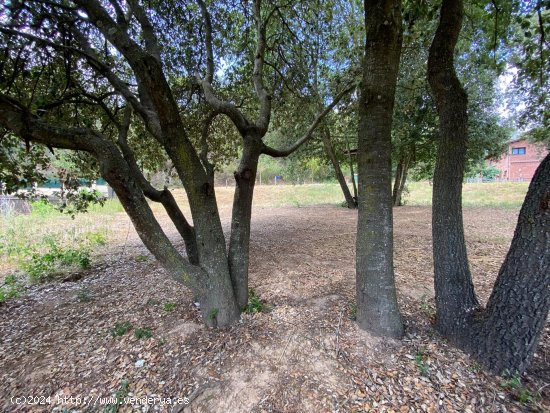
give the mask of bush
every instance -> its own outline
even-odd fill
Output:
[[[90,252],[85,245],[79,245],[75,248],[64,247],[59,245],[54,237],[47,237],[45,240],[45,247],[39,250],[35,250],[29,255],[23,257],[20,261],[20,267],[30,276],[33,281],[43,281],[55,274],[62,271],[62,267],[71,266],[78,266],[83,269],[90,268]]]

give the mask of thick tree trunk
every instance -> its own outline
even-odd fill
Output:
[[[546,323],[550,306],[550,153],[540,165],[531,183],[520,213],[510,249],[500,271],[486,309],[475,322],[474,335],[466,348],[488,369],[499,374],[507,372],[511,374],[525,370],[536,348],[538,341]]]
[[[377,1],[365,1],[365,21],[367,36],[363,81],[359,103],[358,164],[359,180],[359,201],[356,256],[357,321],[362,328],[380,336],[401,337],[403,333],[403,326],[397,303],[393,265],[393,239],[391,173],[391,131],[393,110],[402,39],[401,4],[400,0],[379,0]]]
[[[248,304],[248,286],[249,252],[250,232],[253,194],[254,190],[259,157],[261,153],[261,146],[257,143],[260,139],[253,137],[244,137],[244,145],[240,163],[234,174],[236,185],[234,196],[232,213],[231,234],[229,246],[229,266],[233,288],[239,308],[243,309]]]
[[[353,209],[357,208],[357,204],[355,199],[352,196],[343,174],[333,146],[330,134],[330,131],[328,127],[324,127],[322,133],[322,138],[325,149],[328,156],[333,166],[335,173],[337,179],[339,183],[345,198],[348,208]]]
[[[432,221],[434,274],[437,314],[437,329],[444,335],[456,343],[462,343],[468,336],[470,314],[479,307],[475,294],[467,258],[462,217],[462,192],[467,140],[467,96],[455,73],[453,54],[461,28],[463,12],[463,0],[443,0],[439,25],[429,51],[428,70],[428,80],[435,99],[439,116],[439,144],[433,183],[433,212]]]
[[[405,187],[406,182],[410,163],[410,155],[406,154],[400,156],[396,170],[396,174],[393,189],[393,206],[403,206],[402,197],[403,191]]]
[[[199,294],[199,300],[201,307],[201,313],[207,324],[220,327],[229,325],[240,318],[240,310],[235,297],[231,280],[230,271],[227,257],[225,240],[220,221],[213,186],[209,184],[204,190],[201,204],[195,205],[193,217],[199,255],[200,265],[209,275],[209,283],[207,288]]]

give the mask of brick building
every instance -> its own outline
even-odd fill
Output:
[[[507,153],[497,160],[489,160],[489,165],[494,166],[501,171],[496,179],[507,181],[531,181],[537,168],[549,150],[544,145],[531,143],[524,139],[519,139],[509,142]]]

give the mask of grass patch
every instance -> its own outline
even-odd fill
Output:
[[[135,337],[138,339],[148,339],[152,337],[152,333],[150,329],[148,328],[137,328],[134,333]]]
[[[22,295],[26,289],[26,285],[25,280],[21,279],[20,275],[12,274],[8,274],[4,279],[2,284],[0,284],[0,303],[12,298],[16,298]]]
[[[165,303],[163,307],[163,309],[167,312],[171,312],[175,310],[176,308],[176,304],[174,303]]]
[[[518,374],[510,374],[509,372],[505,372],[505,378],[500,384],[502,388],[508,391],[513,398],[523,404],[528,404],[537,402],[540,398],[540,394],[533,393],[528,390],[523,384],[521,380],[521,376]]]
[[[111,335],[114,337],[118,337],[122,336],[128,332],[133,328],[132,324],[128,322],[124,322],[120,323],[116,323],[112,330],[111,331]]]
[[[463,207],[482,207],[493,208],[516,209],[520,208],[524,200],[528,187],[528,183],[524,182],[496,182],[492,183],[467,183],[463,184]],[[422,182],[412,182],[408,183],[409,192],[404,198],[405,204],[415,206],[430,206],[432,202],[432,196],[433,186],[424,181]]]

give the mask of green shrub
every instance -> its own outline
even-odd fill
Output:
[[[258,295],[257,295],[253,289],[249,289],[249,300],[248,304],[244,307],[243,312],[248,314],[252,314],[264,312],[268,312],[268,308]]]
[[[128,396],[129,392],[129,381],[123,378],[118,389],[114,395],[114,402],[110,404],[104,409],[104,413],[118,413],[120,407],[124,404],[123,402],[124,398]]]
[[[37,217],[44,219],[49,217],[62,215],[60,213],[53,204],[45,200],[40,200],[31,203],[31,215]]]
[[[134,258],[136,262],[144,262],[148,261],[148,257],[145,255],[140,255],[142,254],[135,256],[135,258]]]
[[[61,247],[54,242],[49,242],[46,251],[37,251],[28,256],[23,258],[20,262],[20,266],[31,278],[34,282],[43,281],[61,271],[63,267],[75,265],[83,269],[90,268],[90,254],[89,250],[81,247],[77,248],[67,248]]]
[[[82,239],[77,239],[72,247],[63,246],[58,242],[59,235],[49,234],[43,238],[42,242],[30,245],[19,251],[18,256],[20,268],[27,273],[33,282],[39,282],[44,281],[54,275],[63,271],[67,267],[77,266],[82,269],[86,269],[90,267],[91,263],[90,258],[90,247],[89,242],[86,242],[86,236]]]
[[[357,305],[356,303],[352,303],[349,308],[348,318],[353,321],[356,321],[357,319]]]
[[[429,365],[424,359],[424,353],[422,350],[418,350],[415,356],[415,363],[417,366],[422,376],[427,377],[428,375],[429,369]]]
[[[84,234],[84,238],[88,241],[91,246],[102,246],[106,245],[107,241],[106,236],[104,233],[98,232],[88,232]]]

